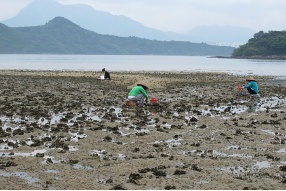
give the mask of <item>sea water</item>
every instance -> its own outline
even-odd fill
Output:
[[[107,71],[178,71],[201,72],[225,72],[237,75],[260,75],[281,76],[284,78],[286,75],[286,60],[265,60],[243,59],[214,58],[203,56],[168,56],[146,55],[57,55],[35,54],[0,54],[0,69],[15,70],[61,70],[84,71],[101,71],[102,68],[106,68]]]

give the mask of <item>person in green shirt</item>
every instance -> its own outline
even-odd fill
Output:
[[[133,87],[129,93],[128,95],[128,99],[131,101],[137,101],[138,104],[139,102],[139,106],[143,106],[144,104],[144,100],[146,97],[146,102],[148,101],[148,97],[149,97],[146,91],[149,89],[146,85],[141,83],[142,84],[137,84],[137,86]]]

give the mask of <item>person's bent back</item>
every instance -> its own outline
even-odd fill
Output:
[[[148,96],[149,97],[146,91],[149,88],[146,85],[142,84],[137,84],[137,86],[133,87],[129,93],[128,95],[128,99],[131,101],[135,101],[139,102],[139,105],[142,106],[144,105],[144,99],[148,100]]]

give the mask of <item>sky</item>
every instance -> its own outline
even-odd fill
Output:
[[[96,10],[108,12],[114,15],[124,15],[148,27],[151,27],[163,31],[170,31],[182,33],[186,32],[198,26],[207,26],[214,25],[223,26],[228,25],[249,28],[259,31],[282,30],[286,30],[286,0],[55,0],[62,4],[78,4],[78,3],[90,5]],[[23,8],[29,4],[33,0],[0,0],[0,22],[13,17]]]

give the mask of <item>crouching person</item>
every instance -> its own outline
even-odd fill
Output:
[[[248,104],[249,108],[250,106],[250,111],[255,111],[257,106],[260,101],[260,96],[257,82],[256,81],[252,76],[251,76],[246,79],[247,82],[248,80],[249,84],[243,87],[247,89],[251,96],[251,98]]]
[[[138,86],[133,87],[129,93],[128,96],[128,100],[132,101],[136,101],[138,105],[143,107],[144,105],[144,101],[146,98],[146,104],[148,101],[148,97],[149,97],[146,91],[148,90],[148,88],[145,84],[141,83],[139,84],[136,85]]]

